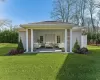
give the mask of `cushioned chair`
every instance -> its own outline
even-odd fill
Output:
[[[58,43],[58,47],[60,48],[64,48],[64,43]]]
[[[39,43],[34,43],[34,48],[40,48],[41,46],[41,44]]]

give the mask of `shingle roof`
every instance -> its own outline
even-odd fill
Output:
[[[25,24],[20,25],[20,26],[26,28],[30,28],[28,27],[33,28],[33,27],[36,28],[71,28],[75,26],[77,26],[77,25],[69,23],[58,21],[41,21],[43,22],[38,22]]]
[[[27,24],[71,24],[69,23],[58,21],[43,21],[42,22],[30,23]]]

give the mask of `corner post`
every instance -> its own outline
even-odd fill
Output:
[[[26,29],[26,52],[28,52],[28,29]]]
[[[67,29],[65,29],[65,52],[67,52]]]
[[[33,29],[31,29],[31,52],[33,52],[33,43],[34,45],[33,40]]]
[[[70,29],[70,52],[72,52],[72,29]]]

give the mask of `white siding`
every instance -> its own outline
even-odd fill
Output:
[[[80,46],[81,46],[81,30],[77,31],[73,31],[72,34],[72,47],[73,47],[76,41],[76,39],[77,39]]]
[[[26,32],[25,31],[21,31],[20,33],[19,31],[19,38],[21,38],[24,48],[25,50],[26,48]]]
[[[87,35],[82,35],[81,38],[81,48],[86,47],[87,47]]]

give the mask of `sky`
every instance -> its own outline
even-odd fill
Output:
[[[26,23],[37,22],[42,21],[51,20],[50,15],[51,17],[52,5],[52,0],[7,0],[4,2],[0,2],[0,19],[8,19],[13,21],[11,22],[15,25],[23,24]]]

